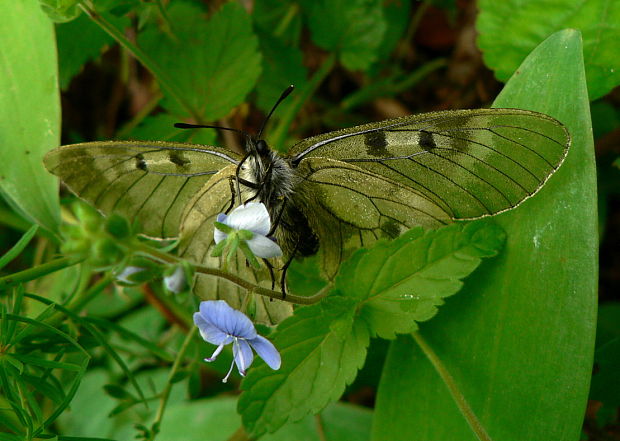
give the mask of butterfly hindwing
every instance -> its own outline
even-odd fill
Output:
[[[298,186],[298,192],[293,198],[296,205],[306,216],[312,229],[318,238],[322,270],[329,279],[334,277],[341,263],[356,249],[367,246],[382,238],[394,238],[414,226],[438,227],[451,221],[450,216],[439,206],[425,195],[385,177],[351,164],[324,158],[308,158],[300,162],[298,169],[303,179]]]
[[[515,109],[480,109],[429,113],[378,122],[311,137],[295,145],[290,153],[294,166],[306,158],[325,157],[352,164],[401,184],[425,195],[455,219],[472,219],[497,213],[514,207],[535,193],[559,166],[567,153],[570,141],[567,130],[556,119],[534,112]]]
[[[194,196],[188,203],[182,219],[179,256],[210,268],[222,268],[222,257],[212,257],[211,253],[214,246],[214,223],[218,214],[227,212],[235,206],[235,174],[236,166],[230,164],[211,178]],[[248,295],[247,290],[223,278],[197,273],[194,291],[201,300],[225,299],[232,308],[240,309]],[[250,283],[272,289],[272,278],[267,267],[263,264],[257,269],[248,264],[240,250],[227,267],[227,271]],[[254,296],[256,303],[255,321],[271,325],[275,324],[292,314],[292,304],[259,296]],[[275,270],[273,279],[278,287],[282,272]],[[272,259],[274,265],[281,266],[281,262]]]
[[[132,220],[138,220],[144,233],[150,236],[166,238],[178,236],[180,218],[187,203],[194,195],[215,173],[227,165],[238,163],[240,157],[224,148],[179,143],[144,141],[111,141],[77,144],[64,146],[51,151],[46,155],[44,162],[49,171],[58,176],[76,195],[85,200],[105,214],[118,213]]]

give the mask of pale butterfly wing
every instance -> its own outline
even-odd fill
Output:
[[[44,162],[50,172],[60,177],[70,190],[105,214],[118,213],[131,220],[139,221],[142,233],[154,237],[166,238],[178,236],[181,216],[188,202],[211,177],[225,166],[239,163],[239,156],[223,148],[179,143],[148,141],[112,141],[67,145],[51,151],[45,156]]]
[[[303,178],[293,199],[295,204],[306,216],[310,225],[318,238],[321,267],[325,275],[330,279],[334,277],[341,263],[345,259],[356,249],[367,246],[382,238],[394,238],[415,226],[434,228],[451,222],[450,216],[438,205],[424,194],[384,177],[351,164],[324,158],[308,158],[300,162],[298,170]]]
[[[569,134],[563,125],[547,115],[518,109],[480,109],[427,113],[358,126],[305,139],[293,147],[290,153],[293,165],[299,165],[305,158],[326,157],[354,165],[399,183],[424,195],[454,219],[472,219],[498,213],[513,208],[535,193],[562,163],[570,144]]]
[[[214,237],[214,223],[218,214],[227,212],[236,205],[235,200],[235,174],[236,166],[231,165],[224,168],[203,186],[188,203],[182,219],[179,255],[182,257],[210,268],[222,268],[222,257],[212,257],[211,252],[215,244]],[[225,299],[232,308],[241,309],[248,294],[247,290],[223,278],[201,274],[197,274],[194,291],[203,300]],[[276,324],[293,313],[291,303],[271,299],[258,295],[254,296],[256,303],[256,321],[267,324]],[[272,278],[266,266],[262,264],[260,269],[256,269],[249,265],[242,253],[240,251],[226,270],[251,283],[271,289]],[[276,271],[274,278],[277,285],[281,273]],[[276,267],[283,263],[271,259]]]

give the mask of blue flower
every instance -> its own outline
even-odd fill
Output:
[[[246,242],[249,248],[255,256],[263,258],[270,258],[282,256],[282,251],[275,241],[266,236],[271,228],[271,222],[268,211],[263,203],[249,202],[235,208],[229,215],[223,214],[219,214],[216,221],[225,225],[236,231],[245,230],[251,232],[251,237]],[[216,244],[228,238],[229,234],[215,227],[214,232],[214,237]]]
[[[207,342],[218,346],[211,357],[204,359],[208,362],[215,360],[226,344],[233,343],[233,362],[223,381],[227,381],[232,371],[234,364],[236,364],[239,372],[244,377],[254,358],[252,348],[265,361],[268,366],[275,370],[279,369],[281,364],[281,358],[275,346],[265,338],[257,334],[253,324],[247,316],[231,307],[223,300],[216,301],[201,301],[198,312],[193,315],[194,322],[198,328],[203,339]]]

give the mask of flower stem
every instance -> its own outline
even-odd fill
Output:
[[[165,410],[173,384],[172,380],[173,380],[180,366],[191,341],[195,334],[198,328],[196,326],[192,326],[187,334],[183,343],[175,359],[172,367],[169,373],[166,386],[162,393],[158,409],[155,418],[151,427],[151,435],[147,441],[153,441],[159,431],[159,427],[163,418]]]
[[[194,265],[196,272],[225,279],[254,293],[271,298],[297,304],[303,304],[307,305],[316,303],[326,296],[331,288],[331,284],[329,284],[313,296],[297,296],[292,294],[288,294],[284,297],[282,292],[268,289],[251,283],[233,274],[215,268],[211,268],[200,265]],[[144,244],[138,244],[135,249],[146,255],[149,255],[163,262],[172,263],[178,262],[182,259],[175,257]]]
[[[0,278],[0,291],[4,290],[11,286],[37,279],[51,273],[61,270],[79,263],[85,260],[85,257],[79,256],[70,256],[56,259],[46,263],[6,276]]]
[[[411,335],[429,360],[445,384],[461,413],[474,433],[480,441],[492,441],[492,438],[489,436],[484,427],[478,419],[464,396],[460,390],[454,379],[437,355],[419,332],[413,332]]]

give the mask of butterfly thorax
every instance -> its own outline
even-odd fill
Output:
[[[252,184],[252,186],[246,185],[242,185],[242,194],[243,202],[250,200],[263,202],[273,216],[286,199],[292,195],[295,185],[295,174],[289,163],[276,152],[268,149],[267,150],[259,151],[254,150],[245,161],[240,165],[239,176],[242,180]]]

